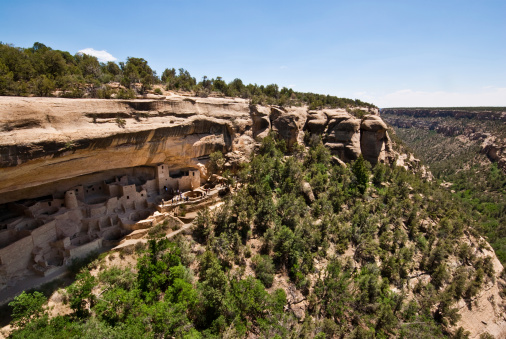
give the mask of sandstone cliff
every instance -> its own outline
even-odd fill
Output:
[[[356,118],[342,110],[328,110],[307,112],[307,108],[286,108],[251,106],[244,99],[196,98],[173,96],[166,100],[110,100],[0,97],[0,204],[21,199],[30,198],[52,193],[55,182],[104,171],[165,163],[176,169],[206,162],[209,154],[219,150],[235,159],[249,155],[255,144],[255,140],[273,130],[286,140],[289,147],[302,139],[305,131],[324,134],[324,140],[334,153],[344,160],[353,160],[361,153],[372,163],[386,160],[390,145],[385,123],[377,116],[369,116],[362,120]],[[75,184],[69,183],[62,190]]]

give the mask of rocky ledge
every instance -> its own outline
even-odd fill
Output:
[[[163,100],[111,100],[42,98],[0,97],[0,204],[23,199],[43,196],[52,193],[56,182],[98,172],[142,166],[155,166],[162,163],[169,164],[172,168],[198,167],[207,162],[211,153],[217,151],[224,153],[232,167],[234,161],[244,161],[253,150],[258,140],[273,131],[286,140],[288,147],[302,141],[305,133],[322,134],[325,143],[335,155],[345,161],[353,160],[361,154],[373,164],[390,158],[390,143],[385,124],[379,116],[372,114],[360,120],[341,109],[310,111],[305,107],[282,108],[250,105],[247,100],[224,98],[194,98],[174,95]]]

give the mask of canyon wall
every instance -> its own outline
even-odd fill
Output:
[[[286,140],[289,147],[302,140],[305,131],[324,134],[324,140],[334,153],[346,161],[355,159],[361,153],[373,164],[388,158],[389,140],[385,125],[378,116],[369,116],[362,121],[341,110],[326,110],[308,113],[305,107],[287,108],[251,106],[243,99],[195,98],[175,96],[165,100],[110,100],[0,97],[0,204],[52,193],[55,182],[110,170],[143,166],[153,166],[164,163],[174,169],[195,166],[206,163],[211,152],[220,151],[236,161],[244,160],[254,148],[257,138],[266,136],[272,129]]]
[[[506,172],[506,110],[496,109],[454,109],[447,109],[385,108],[381,110],[381,116],[389,125],[400,128],[414,128],[434,131],[448,137],[458,137],[463,138],[469,142],[480,146],[480,152],[486,155],[491,161],[496,162],[501,169]]]

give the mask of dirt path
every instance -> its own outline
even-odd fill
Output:
[[[113,251],[117,251],[127,247],[134,246],[138,243],[147,243],[148,239],[142,238],[140,239],[130,239],[126,240],[122,243],[112,249]],[[193,224],[194,223],[186,223],[188,224],[184,224],[181,228],[177,230],[167,234],[165,237],[167,238],[171,238],[180,233],[190,228]]]

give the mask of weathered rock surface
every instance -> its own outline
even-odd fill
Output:
[[[304,181],[302,185],[302,190],[305,196],[307,202],[311,203],[315,201],[315,197],[311,186],[308,182]]]
[[[304,130],[312,133],[324,134],[324,141],[333,153],[345,161],[353,160],[361,153],[373,164],[388,157],[388,135],[380,118],[372,116],[363,122],[342,110],[328,110],[309,112],[303,107],[288,108],[252,106],[244,99],[196,98],[173,96],[165,100],[113,100],[0,97],[0,204],[52,193],[54,182],[103,171],[165,163],[174,168],[195,167],[200,163],[206,163],[209,154],[218,150],[242,160],[254,149],[256,139],[265,137],[272,129],[286,140],[289,147],[303,140]]]

